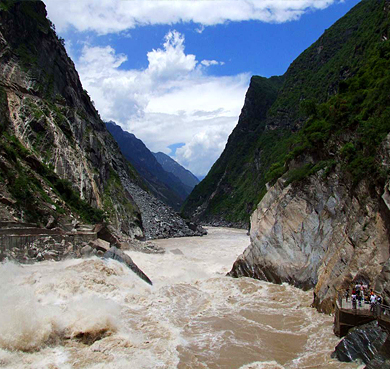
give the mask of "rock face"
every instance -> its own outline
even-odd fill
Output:
[[[1,123],[2,136],[1,141],[0,170],[3,181],[1,192],[15,200],[14,205],[2,206],[3,218],[13,218],[53,225],[57,221],[71,216],[80,217],[88,223],[102,220],[104,213],[117,230],[128,236],[142,235],[139,211],[129,192],[125,190],[119,180],[119,175],[139,184],[141,180],[134,174],[102,122],[87,93],[82,87],[73,63],[67,55],[63,45],[56,35],[51,23],[47,18],[44,4],[40,1],[26,2],[17,2],[10,0],[3,4],[0,11],[0,37]]]
[[[336,347],[331,357],[337,358],[339,361],[346,362],[350,362],[359,359],[367,364],[371,362],[373,358],[376,358],[381,348],[387,339],[388,333],[379,326],[377,321],[372,322],[352,329],[348,334]],[[377,369],[380,366],[376,366]],[[370,366],[365,367],[369,368]]]
[[[375,198],[367,197],[367,188],[363,182],[352,197],[343,182],[342,174],[335,172],[324,182],[322,170],[303,182],[284,186],[285,179],[281,178],[266,194],[251,217],[251,244],[236,261],[229,275],[236,277],[248,276],[277,283],[286,282],[305,289],[314,288],[314,304],[320,311],[333,312],[335,299],[339,291],[343,291],[355,279],[363,278],[373,282],[381,272],[383,263],[389,259],[389,246],[387,220],[387,212],[381,213],[380,195]]]
[[[374,48],[385,45],[389,38],[387,24],[388,1],[370,1],[364,0],[322,35],[319,40],[301,54],[291,65],[283,77],[272,77],[268,79],[256,76],[252,78],[238,123],[230,136],[224,151],[206,177],[194,190],[186,201],[183,210],[185,215],[193,219],[200,219],[209,223],[224,221],[233,225],[247,227],[250,216],[267,190],[266,184],[282,174],[287,169],[283,166],[290,151],[296,150],[294,154],[304,150],[307,145],[311,145],[319,155],[323,149],[321,142],[329,133],[327,125],[318,123],[317,128],[312,127],[310,139],[301,145],[295,145],[293,137],[310,123],[310,118],[316,110],[316,105],[327,102],[340,92],[345,93],[349,87],[347,81],[357,75],[361,67],[366,64]],[[347,108],[340,100],[340,106],[334,106],[335,127],[333,133],[345,118],[342,113],[338,113],[339,107]],[[358,97],[351,105],[361,104]],[[347,142],[349,133],[346,129],[345,138]],[[356,127],[350,124],[351,130]],[[353,89],[358,90],[358,84]],[[373,114],[367,110],[366,114]]]
[[[170,208],[159,202],[156,207],[154,196],[142,190],[146,186],[133,167],[125,158],[94,107],[87,92],[83,89],[73,63],[67,55],[63,43],[57,36],[51,23],[46,17],[45,5],[40,1],[20,1],[8,0],[0,4],[0,200],[0,220],[8,221],[33,222],[41,226],[66,228],[72,221],[96,224],[105,220],[110,224],[116,239],[148,238],[195,234]],[[164,220],[152,225],[153,220],[151,215]],[[151,152],[152,160],[158,164]]]
[[[264,130],[259,139],[259,168],[263,168],[268,158],[264,156],[271,144],[264,141],[264,134],[269,138],[278,134],[279,139],[270,142],[284,152],[270,167],[264,178],[268,181],[265,192],[259,194],[261,199],[251,217],[251,244],[237,260],[229,274],[234,277],[247,276],[279,283],[287,282],[305,289],[314,288],[314,307],[329,314],[334,310],[336,297],[356,281],[363,280],[384,293],[385,303],[389,304],[390,199],[389,193],[390,137],[390,126],[379,122],[388,122],[386,110],[389,102],[388,91],[379,81],[386,74],[385,80],[390,80],[385,68],[379,73],[372,73],[375,64],[388,63],[389,56],[380,50],[390,48],[387,25],[389,1],[362,1],[331,28],[293,63],[285,77],[285,83],[266,117]],[[300,106],[305,113],[298,113],[291,105],[298,97],[302,100]],[[352,51],[359,62],[352,65],[347,56]],[[294,131],[287,139],[282,138],[283,128]],[[315,79],[321,86],[321,91],[309,87]],[[371,81],[362,85],[364,74]],[[306,81],[305,70],[314,80]],[[358,114],[367,106],[364,117]],[[318,91],[318,96],[309,94]],[[293,84],[292,75],[297,83]],[[285,114],[282,119],[282,108]]]

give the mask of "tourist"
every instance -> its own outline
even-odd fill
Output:
[[[376,295],[372,292],[371,291],[370,300],[370,310],[371,312],[375,312],[376,299]]]
[[[370,303],[369,298],[368,290],[366,288],[364,297],[365,301],[365,304],[369,304]]]
[[[349,288],[347,288],[345,294],[346,302],[348,302],[349,294]]]
[[[381,315],[380,314],[382,311],[382,297],[379,295],[378,295],[376,300],[377,306],[377,315]]]
[[[359,281],[355,286],[356,291],[359,295],[359,293],[361,289],[361,285]]]
[[[352,300],[352,308],[355,309],[357,308],[357,296],[355,291],[353,291],[352,294],[351,298]]]

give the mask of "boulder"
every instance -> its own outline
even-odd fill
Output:
[[[45,251],[43,254],[43,258],[46,260],[57,260],[58,258],[58,252],[57,252],[53,250],[48,250],[50,251]]]
[[[110,243],[111,244],[115,245],[119,245],[120,241],[113,228],[113,227],[103,223],[96,224],[93,231],[97,233],[98,238]]]
[[[89,246],[90,246],[95,249],[99,251],[107,252],[110,248],[110,243],[104,240],[97,238],[99,239],[94,240],[90,242],[89,241]]]
[[[130,256],[129,256],[114,246],[113,246],[104,254],[104,258],[110,258],[118,261],[125,264],[136,274],[142,279],[146,282],[151,285],[153,284],[151,280],[143,273],[133,261]]]
[[[83,247],[82,247],[80,251],[82,257],[88,257],[92,255],[93,255],[93,248],[91,246],[87,245]]]
[[[344,362],[350,362],[359,359],[367,364],[375,357],[376,357],[379,351],[384,344],[388,336],[387,332],[380,327],[377,320],[357,327],[350,330],[346,337],[336,346],[335,350],[332,354],[332,357]]]

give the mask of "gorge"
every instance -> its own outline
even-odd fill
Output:
[[[358,368],[360,363],[340,363],[329,356],[338,340],[332,333],[332,318],[338,297],[358,281],[365,281],[390,305],[390,187],[389,183],[390,149],[390,2],[386,0],[363,0],[295,60],[283,76],[267,78],[253,75],[237,125],[230,136],[223,152],[202,183],[188,175],[189,186],[172,174],[177,168],[163,153],[154,154],[139,140],[111,122],[104,123],[81,82],[74,65],[48,17],[43,2],[6,0],[0,3],[0,258],[1,292],[0,307],[0,366],[11,368],[59,367],[64,368],[134,367],[141,368]],[[154,283],[150,287],[116,260],[97,259],[111,245],[122,249]],[[197,224],[230,228],[208,228],[209,234]]]

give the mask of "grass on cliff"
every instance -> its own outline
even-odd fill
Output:
[[[4,182],[6,182],[8,190],[16,201],[16,206],[25,212],[28,220],[35,221],[40,221],[45,215],[46,210],[42,210],[41,203],[54,204],[44,190],[41,182],[36,173],[48,184],[67,205],[73,211],[77,214],[85,221],[89,223],[96,223],[104,220],[103,211],[92,207],[79,197],[68,181],[59,178],[51,169],[34,158],[31,152],[25,148],[15,136],[11,136],[4,132],[2,138],[0,148],[9,165],[8,166],[3,162],[0,168],[0,174]]]
[[[382,41],[372,52],[366,63],[355,76],[340,83],[339,92],[327,102],[322,104],[317,104],[310,102],[309,118],[303,128],[289,140],[290,150],[279,164],[279,168],[286,168],[290,161],[308,154],[318,162],[309,165],[310,169],[306,164],[302,169],[306,168],[306,174],[298,179],[302,179],[311,174],[316,164],[327,160],[332,164],[337,157],[343,168],[351,177],[353,184],[358,184],[362,178],[371,178],[372,182],[386,178],[387,174],[383,169],[378,159],[378,150],[381,144],[390,131],[390,41]],[[285,172],[275,170],[268,173],[268,180],[273,181]]]
[[[326,176],[340,159],[355,184],[364,176],[384,176],[376,159],[379,144],[388,132],[389,114],[387,110],[390,87],[388,81],[389,65],[388,61],[389,17],[384,1],[363,0],[349,13],[324,33],[322,37],[295,60],[285,75],[283,84],[274,103],[265,113],[265,119],[259,119],[260,114],[246,101],[238,127],[248,126],[256,129],[240,132],[245,139],[239,140],[232,134],[224,152],[203,181],[196,187],[184,206],[183,213],[188,216],[207,201],[205,216],[218,217],[237,222],[248,220],[250,214],[266,192],[265,183],[273,182],[288,170],[289,165],[293,159],[304,164],[286,174],[288,183],[299,181],[322,169]],[[310,163],[304,161],[305,155],[314,158]]]
[[[122,212],[133,216],[137,225],[141,227],[141,222],[138,211],[132,202],[125,190],[121,182],[119,175],[110,167],[109,174],[109,178],[106,184],[104,189],[103,200],[103,205],[104,209],[108,214],[111,219],[115,219],[116,208],[121,207],[125,210]],[[113,199],[120,199],[120,202],[114,202]]]

